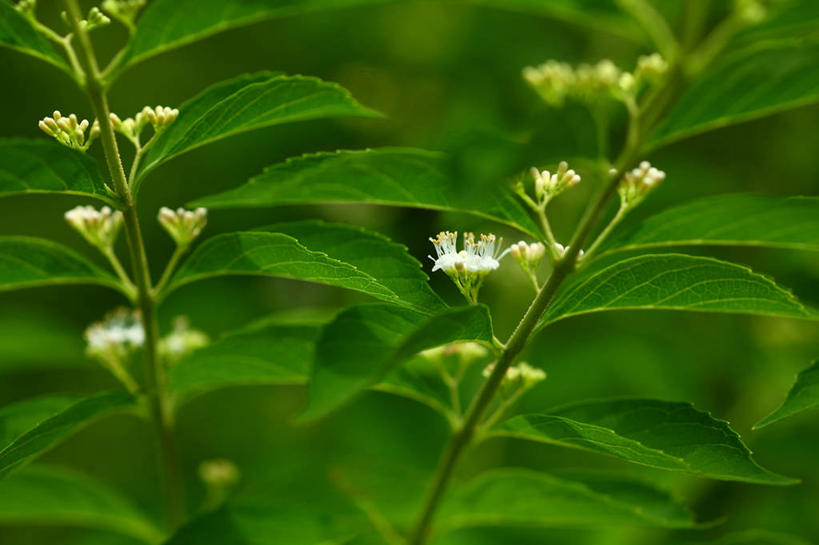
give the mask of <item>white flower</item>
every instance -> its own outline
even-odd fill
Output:
[[[440,232],[435,239],[429,238],[435,248],[437,257],[428,256],[434,263],[432,271],[443,270],[453,281],[465,297],[473,304],[477,302],[477,294],[485,276],[499,267],[499,263],[509,250],[501,251],[502,238],[497,238],[492,234],[487,235],[481,234],[480,239],[476,241],[473,233],[465,233],[464,238],[464,247],[461,251],[457,251],[457,244],[458,232]]]
[[[638,167],[625,173],[618,188],[622,207],[631,208],[638,205],[645,198],[647,194],[662,182],[666,178],[666,173],[654,167],[647,161],[642,161]]]
[[[200,234],[207,222],[207,209],[199,207],[192,211],[180,208],[175,211],[166,207],[162,207],[159,212],[158,217],[158,221],[162,226],[176,242],[180,246],[186,246]]]
[[[104,206],[98,211],[91,206],[78,206],[66,212],[64,216],[67,222],[82,235],[88,242],[104,251],[110,250],[112,248],[123,222],[122,211],[113,211],[109,206]]]
[[[159,351],[167,363],[175,363],[185,356],[194,351],[207,345],[210,341],[207,335],[200,331],[190,328],[189,320],[183,316],[179,316],[174,320],[173,331],[160,340]]]
[[[546,379],[546,374],[542,369],[535,368],[524,362],[522,362],[514,366],[509,367],[504,375],[503,382],[506,387],[520,385],[529,388]],[[495,365],[494,363],[487,366],[483,371],[483,376],[487,378],[491,375],[494,370]]]
[[[94,323],[86,329],[85,337],[88,344],[87,349],[89,355],[104,358],[115,356],[118,360],[134,350],[143,346],[145,339],[145,334],[140,315],[137,311],[121,308],[108,315],[103,321]]]
[[[529,170],[535,184],[535,194],[540,203],[545,203],[562,192],[578,184],[582,179],[573,169],[569,169],[566,161],[560,161],[557,171],[553,174],[546,170],[540,171],[534,167]]]

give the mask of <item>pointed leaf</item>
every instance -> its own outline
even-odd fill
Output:
[[[438,527],[445,530],[471,526],[519,525],[552,527],[575,526],[647,525],[674,528],[695,527],[694,517],[689,510],[675,501],[668,493],[641,482],[621,477],[611,477],[603,475],[590,475],[564,478],[524,469],[501,469],[484,473],[452,494],[443,505]]]
[[[304,418],[316,418],[324,415],[349,401],[367,388],[375,385],[393,369],[422,350],[459,341],[476,341],[491,344],[493,337],[490,318],[486,308],[478,306],[449,309],[430,316],[411,310],[383,304],[373,304],[352,307],[340,313],[335,320],[325,327],[317,343],[314,366],[308,389],[310,400]]]
[[[107,530],[137,538],[148,543],[156,543],[162,538],[162,533],[147,516],[114,490],[80,473],[63,468],[44,466],[32,466],[0,482],[0,524],[74,526]]]
[[[349,92],[336,84],[305,76],[287,76],[279,74],[262,73],[253,75],[244,75],[212,86],[179,107],[179,117],[163,132],[158,136],[144,159],[139,178],[173,157],[207,144],[235,134],[273,125],[319,118],[345,116],[376,117],[380,114],[361,105],[350,96]]]
[[[42,422],[60,413],[78,401],[78,397],[62,395],[51,395],[18,401],[0,408],[0,452],[18,438]]]
[[[64,246],[42,239],[23,237],[0,237],[0,291],[37,286],[64,284],[95,284],[121,290],[120,282],[114,277]]]
[[[0,3],[0,46],[10,48],[36,57],[68,72],[69,68],[61,56],[57,53],[48,40],[34,28],[28,19],[15,9],[13,5],[5,1]]]
[[[375,150],[345,151],[304,155],[267,168],[263,173],[238,188],[197,200],[191,205],[219,208],[256,207],[328,202],[365,203],[443,210],[455,210],[467,212],[512,226],[535,237],[539,229],[512,192],[501,184],[489,188],[490,194],[472,195],[476,192],[474,187],[465,187],[446,173],[444,156],[434,152],[405,148],[384,148]]]
[[[86,196],[103,200],[110,203],[111,201],[96,162],[84,154],[51,141],[16,138],[0,140],[0,197],[22,193],[59,193]]]
[[[691,245],[727,245],[776,247],[819,251],[819,197],[779,197],[748,194],[733,194],[706,198],[671,208],[648,218],[638,224],[628,227],[605,244],[603,253],[646,248]]]
[[[94,419],[117,410],[133,407],[137,401],[129,394],[124,392],[105,392],[81,399],[44,419],[38,420],[48,411],[57,408],[58,400],[49,409],[33,401],[29,408],[36,416],[30,416],[27,421],[34,425],[0,450],[0,477],[8,473],[54,446]],[[7,409],[15,422],[22,422],[24,417],[20,413],[20,404]],[[15,424],[18,435],[22,426]]]
[[[576,275],[559,290],[552,305],[545,315],[543,323],[548,323],[574,315],[618,309],[666,309],[750,314],[817,319],[819,314],[806,308],[788,291],[778,286],[771,280],[744,267],[710,258],[675,254],[642,255],[610,264],[596,263]]]
[[[404,301],[396,291],[401,292],[407,287],[400,278],[396,281],[395,260],[386,260],[383,264],[366,256],[355,256],[356,263],[348,263],[322,252],[306,248],[295,239],[285,234],[253,231],[219,235],[204,242],[182,266],[174,276],[168,291],[172,291],[185,284],[206,278],[227,275],[254,275],[289,278],[331,285],[362,292],[379,299],[406,306],[417,307],[416,297],[408,296],[411,301]],[[384,256],[395,252],[395,245],[374,235],[370,239],[373,248],[382,248]],[[418,263],[409,259],[396,261],[406,271],[405,275],[419,275]],[[351,248],[341,246],[338,251],[343,255]],[[369,270],[362,270],[355,265],[363,262]]]
[[[819,407],[819,361],[816,361],[809,367],[800,372],[797,377],[795,382],[782,405],[772,413],[764,418],[753,427],[756,429],[761,428],[785,418],[807,410]]]
[[[778,485],[794,484],[798,481],[777,475],[761,467],[751,456],[750,451],[725,421],[716,419],[689,404],[640,399],[583,402],[550,410],[544,413],[515,416],[500,426],[499,435],[600,452],[639,464],[669,470],[686,472],[703,477],[726,480]]]
[[[785,43],[763,43],[758,46],[747,48],[709,69],[681,96],[663,123],[657,128],[652,137],[651,146],[657,147],[689,136],[819,101],[819,71],[814,69],[819,61],[819,42],[792,41]]]

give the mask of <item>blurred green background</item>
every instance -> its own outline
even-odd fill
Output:
[[[213,82],[262,69],[312,75],[343,84],[362,103],[385,113],[386,120],[325,120],[261,130],[222,141],[184,155],[151,175],[145,184],[140,208],[154,275],[159,273],[173,247],[154,219],[160,206],[180,206],[194,198],[237,186],[269,165],[305,152],[398,145],[453,151],[467,181],[501,183],[526,166],[597,155],[592,121],[582,109],[549,110],[521,80],[521,68],[552,58],[585,63],[609,57],[627,69],[647,50],[603,30],[486,7],[432,3],[405,3],[286,18],[231,31],[153,58],[128,71],[111,91],[112,109],[125,118],[147,104],[177,106]],[[721,525],[699,532],[672,532],[632,528],[519,532],[519,543],[687,543],[750,527],[786,532],[811,540],[819,535],[819,418],[811,412],[753,433],[750,426],[778,405],[798,371],[818,356],[819,326],[794,320],[653,311],[608,313],[569,319],[540,334],[525,358],[550,376],[522,402],[533,410],[573,400],[627,395],[686,401],[732,423],[766,468],[804,480],[800,486],[780,488],[692,479],[651,471],[599,456],[509,440],[494,440],[469,452],[459,476],[467,477],[495,464],[542,468],[619,467],[668,486],[691,504],[703,522],[726,517]],[[202,396],[180,411],[179,433],[192,503],[202,494],[195,473],[199,461],[222,456],[235,461],[244,475],[238,497],[302,489],[340,466],[418,477],[402,491],[403,502],[412,505],[435,463],[446,433],[446,424],[426,407],[384,394],[371,393],[317,427],[301,428],[288,424],[304,403],[304,391],[296,387],[228,389]],[[645,214],[700,196],[742,191],[789,195],[819,195],[819,107],[806,107],[673,144],[649,159],[669,175],[638,213]],[[0,405],[48,392],[91,392],[116,386],[115,381],[83,356],[82,330],[124,300],[108,291],[82,287],[54,287],[0,294]],[[286,280],[231,278],[194,283],[173,295],[160,310],[164,327],[180,313],[214,337],[271,313],[306,307],[335,309],[367,298],[333,288]],[[149,427],[132,416],[119,416],[95,423],[47,455],[45,461],[77,467],[120,489],[150,513],[159,514],[159,495]],[[470,216],[367,206],[310,206],[211,213],[206,235],[297,218],[322,218],[366,226],[406,245],[429,272],[427,237],[443,229],[495,232],[516,240],[515,234]],[[36,122],[55,109],[90,117],[90,106],[68,78],[49,66],[7,50],[0,50],[2,137],[45,138]],[[62,212],[84,201],[65,196],[23,195],[0,200],[0,235],[37,235],[62,242],[95,259],[99,258],[63,223]],[[744,248],[701,251],[752,267],[791,288],[806,304],[819,305],[819,258],[815,254]],[[499,337],[506,338],[532,295],[524,275],[509,262],[488,280],[481,297],[492,308]],[[59,543],[120,543],[109,536],[64,528],[38,529],[21,525],[0,528],[0,542],[18,545]],[[566,239],[595,184],[591,179],[552,205],[557,238]],[[101,50],[110,55],[126,36],[114,24],[97,32]],[[456,304],[460,295],[440,273],[430,280],[442,297]],[[463,537],[466,543],[499,543],[489,531]],[[56,3],[44,1],[40,10],[57,27]],[[674,21],[682,0],[659,3]]]

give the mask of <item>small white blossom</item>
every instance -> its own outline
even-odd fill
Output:
[[[659,53],[653,53],[653,54],[639,57],[637,63],[637,68],[635,74],[637,79],[641,81],[646,80],[655,80],[659,77],[664,75],[668,70],[668,64]]]
[[[77,116],[73,113],[68,116],[63,116],[57,109],[51,114],[53,115],[44,117],[38,124],[39,128],[62,144],[73,149],[84,151],[88,149],[93,141],[99,134],[99,125],[97,121],[92,124],[86,119],[79,121]],[[90,128],[88,137],[86,137],[86,131]]]
[[[539,171],[534,167],[530,168],[530,173],[534,181],[535,187],[535,194],[539,202],[544,203],[568,189],[575,186],[581,181],[581,177],[573,169],[569,169],[567,162],[563,161],[559,163],[557,171],[553,174],[547,170]]]
[[[473,304],[477,302],[477,293],[485,277],[499,267],[499,261],[505,256],[508,251],[501,251],[502,238],[498,239],[492,234],[487,235],[481,234],[480,239],[476,241],[473,233],[465,233],[463,249],[458,251],[456,245],[458,236],[457,232],[440,232],[435,239],[429,238],[435,248],[437,257],[428,256],[434,263],[432,271],[443,270],[453,281],[465,297]]]
[[[523,71],[523,78],[532,88],[536,90],[543,100],[553,106],[561,106],[564,102],[567,95],[571,92],[576,80],[574,71],[569,64],[550,60],[536,67],[526,67]]]
[[[79,232],[88,242],[104,251],[110,250],[113,246],[122,225],[123,219],[122,211],[113,211],[109,206],[104,206],[98,211],[91,206],[78,206],[66,212],[64,216],[69,225]]]
[[[191,328],[188,319],[181,315],[174,320],[173,331],[160,340],[159,347],[159,351],[167,363],[173,364],[192,352],[209,344],[210,340],[206,334],[200,331]]]
[[[645,198],[649,192],[659,185],[665,179],[666,173],[654,167],[647,161],[642,161],[638,167],[625,173],[619,185],[618,190],[621,200],[621,205],[626,208],[631,208],[638,205]]]
[[[522,362],[514,366],[509,367],[506,372],[503,379],[503,383],[505,387],[522,386],[527,389],[546,379],[546,374],[543,370],[535,368],[524,362]],[[491,375],[495,367],[494,363],[486,367],[483,371],[483,376],[487,378]]]
[[[207,209],[199,207],[192,211],[180,208],[175,211],[166,207],[162,207],[159,212],[158,217],[158,221],[162,226],[176,242],[180,246],[186,246],[200,234],[207,222]]]

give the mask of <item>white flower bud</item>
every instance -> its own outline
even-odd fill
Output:
[[[175,211],[166,207],[162,207],[159,212],[158,217],[158,221],[162,226],[176,242],[178,246],[187,246],[199,235],[206,225],[207,221],[207,210],[201,207],[191,211],[180,208]]]
[[[39,128],[62,144],[70,148],[82,151],[86,151],[98,133],[91,132],[86,139],[86,132],[91,124],[85,119],[79,121],[77,116],[73,113],[66,117],[62,115],[59,111],[55,110],[51,117],[46,117],[37,123]]]
[[[98,211],[91,206],[78,206],[66,212],[64,216],[69,225],[79,232],[88,242],[105,252],[112,249],[117,236],[122,226],[123,214],[119,211],[112,211],[110,207],[105,206]]]
[[[647,161],[642,161],[638,167],[626,172],[621,181],[618,190],[621,200],[622,207],[632,208],[636,206],[646,197],[648,193],[662,182],[666,178],[666,173],[654,167]]]
[[[161,339],[159,345],[159,353],[167,364],[174,364],[192,352],[209,344],[210,340],[206,334],[200,331],[190,328],[189,320],[183,316],[179,316],[174,320],[173,331]]]

